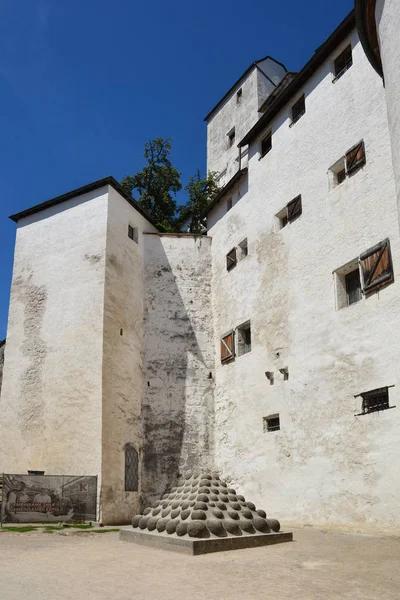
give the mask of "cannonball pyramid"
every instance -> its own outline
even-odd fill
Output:
[[[161,500],[154,502],[152,506],[145,509],[142,514],[134,516],[132,522],[133,528],[156,533],[166,533],[174,536],[195,538],[226,537],[249,535],[259,533],[265,534],[280,531],[280,523],[274,519],[268,519],[264,510],[257,509],[253,503],[247,502],[243,496],[239,495],[215,474],[205,473],[199,475],[189,473],[179,485],[163,496]]]

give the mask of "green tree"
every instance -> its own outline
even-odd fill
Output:
[[[174,196],[182,189],[181,174],[172,164],[169,157],[171,150],[171,139],[161,137],[146,142],[144,156],[148,162],[141,171],[132,176],[125,177],[121,182],[122,187],[149,213],[159,228],[168,231],[173,231],[177,206]]]
[[[183,224],[189,221],[189,232],[196,233],[200,234],[206,231],[205,219],[203,216],[208,205],[214,200],[220,189],[217,182],[217,172],[209,172],[205,178],[201,178],[199,170],[196,175],[191,177],[188,184],[185,188],[189,196],[187,203],[179,208],[179,215],[176,223],[177,229],[181,228]]]

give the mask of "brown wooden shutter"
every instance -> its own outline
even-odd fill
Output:
[[[361,141],[346,153],[346,161],[347,173],[351,173],[365,164],[366,161],[365,156],[365,148],[364,143],[365,142]]]
[[[376,291],[392,282],[394,279],[392,262],[390,248],[390,244],[388,238],[364,253],[360,257],[360,261],[363,277],[363,291],[367,294],[373,291]]]
[[[234,358],[235,354],[234,345],[234,332],[233,330],[221,338],[221,362],[226,362]]]
[[[227,269],[228,271],[235,267],[237,263],[236,250],[236,248],[234,248],[226,255],[227,263]]]
[[[302,213],[302,204],[301,195],[298,196],[288,203],[287,208],[287,216],[290,223],[292,221],[299,217]]]

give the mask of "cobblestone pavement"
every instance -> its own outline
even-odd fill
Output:
[[[322,532],[311,528],[293,529],[295,542],[273,546],[212,554],[194,557],[120,542],[117,533],[94,534],[85,532],[72,535],[0,532],[0,599],[5,600],[173,600],[203,598],[208,599],[233,597],[245,600],[267,599],[320,600],[340,599],[363,600],[400,600],[400,538]]]

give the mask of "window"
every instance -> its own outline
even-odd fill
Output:
[[[137,243],[138,243],[138,228],[135,228],[130,225],[128,225],[128,237]]]
[[[232,205],[232,198],[229,198],[227,201],[226,207],[226,211],[227,213],[230,209],[231,211]]]
[[[233,127],[228,133],[227,135],[228,139],[228,148],[232,146],[233,146],[235,139],[235,127]]]
[[[279,219],[280,229],[284,228],[287,224],[292,222],[298,218],[302,213],[302,201],[301,194],[287,204],[287,206],[278,213],[277,218]]]
[[[362,411],[358,416],[384,410],[391,408],[395,408],[395,406],[389,406],[389,395],[388,388],[394,386],[389,386],[381,388],[376,389],[366,392],[362,393],[354,397],[362,397],[362,405],[361,409]]]
[[[365,150],[364,143],[365,142],[361,141],[348,151],[346,153],[346,171],[347,175],[348,175],[354,172],[364,165],[366,161],[365,154]]]
[[[270,131],[261,141],[261,158],[267,154],[272,148],[272,134]]]
[[[394,278],[393,268],[391,256],[389,239],[386,239],[364,253],[360,257],[360,264],[362,275],[364,293],[367,294],[378,291],[387,285],[393,282]]]
[[[220,344],[221,359],[221,363],[227,362],[233,360],[235,356],[234,343],[234,332],[233,330],[221,337]]]
[[[335,272],[336,278],[336,290],[337,310],[361,301],[364,294],[365,298],[380,290],[394,281],[394,276],[391,256],[389,239],[386,239],[362,254],[357,258],[342,267]]]
[[[330,178],[333,188],[340,184],[345,180],[346,176],[350,176],[354,173],[366,163],[365,146],[363,141],[360,141],[342,156],[329,170],[331,174]]]
[[[137,450],[135,448],[132,444],[126,444],[125,449],[125,490],[130,492],[134,491],[138,491],[139,471],[139,463]]]
[[[236,95],[236,100],[239,105],[240,101],[241,103],[242,95],[243,92],[241,87],[237,92]]]
[[[298,121],[301,117],[301,116],[305,114],[305,98],[304,94],[303,94],[292,107],[292,124],[293,124]]]
[[[264,432],[271,432],[280,430],[280,419],[279,414],[275,414],[277,415],[273,415],[266,417],[263,418],[263,426]]]
[[[353,304],[361,300],[361,285],[359,267],[353,271],[345,275],[345,285],[346,289],[347,305]]]
[[[238,344],[238,356],[240,356],[250,352],[251,350],[251,329],[250,322],[246,322],[237,328]]]
[[[239,247],[240,257],[241,259],[245,258],[248,254],[248,247],[247,238],[246,238],[239,244],[238,249]]]
[[[226,256],[227,271],[231,270],[235,267],[237,263],[236,248],[233,248]]]
[[[348,45],[334,61],[334,74],[335,76],[333,81],[341,77],[344,73],[346,71],[352,66],[352,52],[351,45]]]

